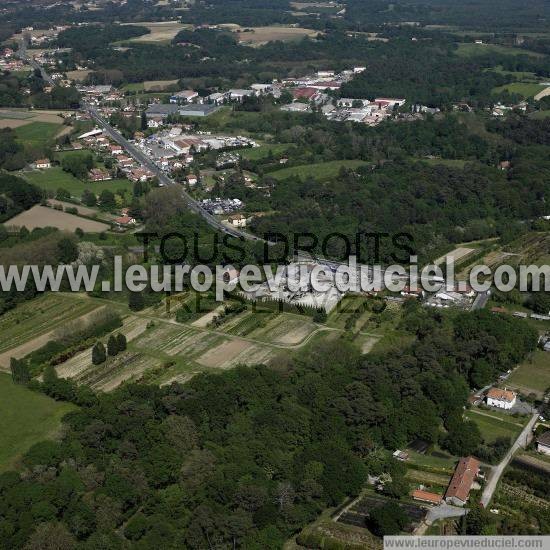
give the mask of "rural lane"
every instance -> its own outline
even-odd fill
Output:
[[[505,469],[508,465],[516,451],[521,448],[525,448],[529,443],[533,437],[532,430],[537,420],[539,413],[537,412],[533,414],[533,415],[503,459],[498,465],[492,468],[488,481],[483,490],[482,496],[480,501],[483,507],[487,507],[491,500],[500,479]]]

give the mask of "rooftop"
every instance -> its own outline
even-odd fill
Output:
[[[480,464],[478,460],[470,456],[471,457],[461,458],[456,468],[450,483],[445,494],[445,498],[451,498],[455,497],[464,502],[468,499],[468,496],[474,481],[479,472],[479,466]]]
[[[497,388],[491,388],[487,393],[487,397],[490,398],[502,401],[512,402],[516,398],[516,394],[509,390]]]

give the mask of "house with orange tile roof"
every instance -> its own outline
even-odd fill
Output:
[[[411,494],[412,498],[418,501],[436,505],[440,505],[444,498],[441,495],[423,490],[419,489],[415,489]]]
[[[495,388],[491,388],[487,393],[486,398],[488,407],[490,406],[507,410],[511,409],[515,405],[517,398],[517,396],[515,392],[505,389]]]

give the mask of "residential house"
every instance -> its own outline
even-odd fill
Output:
[[[115,219],[114,222],[119,226],[123,227],[127,227],[136,225],[137,221],[136,219],[127,215],[125,215]]]
[[[536,447],[538,452],[546,455],[550,455],[550,431],[547,431],[537,438],[536,443]]]
[[[431,504],[438,505],[443,501],[443,497],[441,495],[423,490],[417,489],[412,492],[411,495],[413,499],[422,502]]]
[[[154,178],[155,177],[153,173],[147,169],[143,168],[137,168],[130,171],[127,178],[134,182],[140,181],[141,182],[145,182]]]
[[[124,150],[120,145],[116,144],[110,146],[110,154],[114,156],[117,155],[122,155],[124,152]]]
[[[250,86],[251,89],[258,95],[262,95],[267,94],[273,91],[273,85],[271,84],[267,84],[255,83]]]
[[[192,174],[189,174],[186,178],[186,182],[191,186],[193,186],[197,184],[198,183],[198,179],[196,175]]]
[[[491,388],[487,393],[486,398],[488,406],[509,410],[516,404],[517,396],[515,392],[505,389],[495,388]]]
[[[235,227],[243,228],[246,227],[249,220],[247,217],[242,214],[234,214],[236,215],[229,216],[228,221]]]
[[[111,180],[112,178],[111,174],[108,171],[96,168],[94,168],[89,171],[88,178],[90,181],[94,182]]]
[[[35,161],[34,165],[36,169],[47,169],[51,168],[51,163],[49,159],[40,159]]]
[[[479,474],[479,468],[480,464],[478,460],[470,456],[470,457],[461,458],[452,477],[449,485],[445,494],[445,500],[448,504],[452,504],[460,506],[464,506],[468,500],[470,491],[474,485],[476,479]]]

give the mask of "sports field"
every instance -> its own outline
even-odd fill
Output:
[[[45,439],[54,437],[59,433],[62,417],[76,408],[67,402],[57,402],[42,394],[33,392],[24,387],[13,383],[10,375],[0,372],[0,442],[0,472],[16,467],[18,459],[34,444]]]

